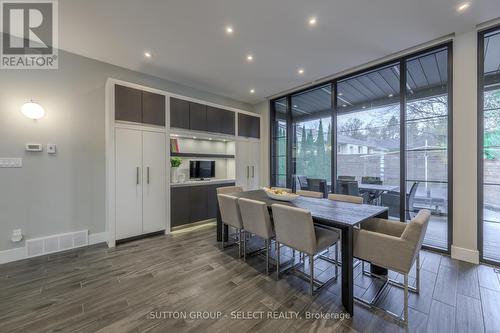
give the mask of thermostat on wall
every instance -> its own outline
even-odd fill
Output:
[[[42,145],[43,144],[26,144],[25,149],[26,151],[35,152],[41,152],[43,150]]]

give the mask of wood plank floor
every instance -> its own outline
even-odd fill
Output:
[[[308,285],[293,274],[285,274],[279,282],[264,274],[264,261],[258,257],[250,257],[246,262],[236,259],[237,249],[231,248],[221,252],[214,240],[215,226],[209,225],[193,230],[131,242],[110,250],[103,245],[6,264],[0,266],[0,332],[243,332],[440,332],[500,332],[500,279],[492,267],[482,265],[477,266],[453,260],[446,256],[423,251],[421,256],[422,282],[420,295],[410,294],[410,324],[407,330],[382,314],[355,305],[355,317],[338,319],[306,318],[306,312],[316,315],[341,313],[340,280],[312,298],[307,294]],[[374,295],[380,283],[361,274],[358,265],[355,276],[355,294],[367,298]],[[401,313],[403,308],[402,290],[391,286],[383,295],[379,304],[396,313]],[[166,318],[176,310],[189,315],[196,311],[221,312],[222,319]],[[297,313],[299,317],[268,319],[254,318],[232,319],[232,310],[242,314],[293,314]],[[324,280],[332,276],[334,271],[328,263],[317,261],[315,268],[318,278]],[[152,318],[151,311],[155,312],[161,318]],[[391,272],[393,278],[403,278]]]

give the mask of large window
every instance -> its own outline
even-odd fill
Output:
[[[400,185],[400,103],[399,95],[400,85],[399,72],[399,62],[379,69],[348,78],[337,83],[336,140],[337,149],[336,170],[338,182],[353,180],[358,181],[358,193],[364,196],[366,202],[374,204],[382,204],[389,207],[389,214],[391,218],[399,219],[400,213],[400,202],[398,190]],[[373,182],[390,187],[392,191],[381,191],[371,190]]]
[[[291,100],[291,110],[293,131],[292,150],[292,163],[294,167],[293,174],[306,177],[312,179],[324,180],[329,184],[331,181],[331,166],[332,132],[331,85],[330,84],[311,90],[292,95]]]
[[[480,240],[481,256],[483,260],[500,263],[500,134],[500,28],[479,33],[479,87],[480,93],[478,97],[480,117],[480,154],[479,163],[480,180],[479,206]]]
[[[448,82],[448,48],[443,48],[411,58],[406,61],[406,112],[405,121],[406,143],[406,181],[408,201],[406,207],[406,218],[410,220],[421,208],[429,209],[432,214],[424,242],[428,246],[442,249],[446,249],[448,245],[448,175],[449,143],[451,143],[451,137],[448,132],[449,87]]]
[[[271,182],[274,186],[283,187],[287,187],[287,111],[287,98],[283,98],[273,102],[273,110],[274,108],[271,130],[271,145],[272,143],[271,152]]]
[[[452,73],[451,42],[416,54],[407,56],[379,66],[334,80],[272,101],[271,123],[273,136],[272,145],[272,185],[293,187],[295,178],[317,179],[326,185],[327,191],[362,196],[365,204],[380,205],[389,207],[389,217],[401,221],[408,221],[421,209],[430,209],[432,216],[424,242],[424,246],[450,251],[451,236],[451,194],[449,180],[452,176],[450,159],[451,145],[451,79]],[[280,135],[284,135],[285,147],[279,145]],[[495,149],[500,153],[500,141]],[[500,191],[500,174],[497,179]]]

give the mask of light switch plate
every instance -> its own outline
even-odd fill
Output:
[[[47,153],[50,154],[56,154],[56,145],[54,144],[47,144]]]
[[[22,158],[0,158],[0,168],[21,168],[22,166]]]

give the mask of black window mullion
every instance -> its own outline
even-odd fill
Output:
[[[332,153],[331,160],[331,192],[335,193],[336,182],[337,176],[337,81],[335,80],[331,86],[331,97],[332,101],[331,103],[332,109],[331,134],[332,150],[331,155]]]
[[[406,219],[406,99],[406,84],[407,80],[406,69],[406,58],[401,59],[399,64],[400,70],[400,221],[404,222]]]

